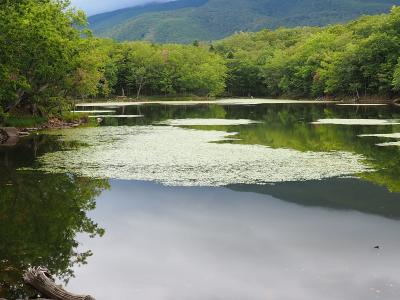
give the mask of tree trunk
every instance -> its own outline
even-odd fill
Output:
[[[141,82],[139,86],[140,87],[138,87],[136,99],[138,100],[139,99],[142,87],[143,86]]]
[[[49,271],[46,268],[39,267],[35,268],[29,268],[23,276],[24,282],[33,287],[45,296],[51,299],[56,300],[95,300],[94,298],[88,295],[87,296],[81,295],[75,295],[66,291],[61,287],[56,285],[55,282],[50,279]]]
[[[22,101],[24,96],[25,96],[25,91],[21,89],[19,89],[16,93],[17,99],[14,103],[8,106],[5,110],[6,113],[12,110],[18,106],[21,102]]]

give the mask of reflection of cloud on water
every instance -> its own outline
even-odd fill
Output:
[[[273,149],[265,146],[224,143],[212,143],[224,141],[233,135],[222,131],[208,131],[159,126],[136,126],[134,127],[114,127],[88,128],[69,131],[65,131],[65,140],[76,140],[86,143],[92,146],[68,151],[49,153],[40,158],[43,170],[50,172],[68,172],[91,177],[141,180],[158,181],[168,185],[187,185],[216,186],[240,183],[261,183],[311,180],[350,175],[368,171],[368,167],[362,164],[362,156],[345,152],[302,152],[290,149]]]
[[[254,300],[277,299],[316,300],[336,300],[371,299],[394,300],[400,295],[400,281],[398,253],[400,246],[400,222],[357,212],[305,207],[281,201],[267,195],[234,192],[224,188],[203,188],[165,187],[151,183],[124,181],[111,181],[112,189],[102,195],[98,202],[98,208],[93,214],[93,218],[105,226],[108,234],[102,239],[82,239],[83,246],[93,249],[94,254],[88,265],[77,271],[77,279],[72,281],[69,288],[78,291],[90,291],[100,300],[124,299],[128,294],[133,299],[168,300],[239,299]],[[383,247],[380,252],[372,249],[377,243]]]

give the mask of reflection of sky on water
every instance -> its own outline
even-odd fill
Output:
[[[400,247],[400,222],[361,213],[304,207],[281,201],[266,195],[236,192],[223,188],[190,188],[164,187],[151,183],[124,181],[112,181],[112,190],[104,193],[98,200],[98,207],[92,217],[106,229],[106,235],[100,239],[91,240],[82,237],[81,241],[85,247],[93,250],[94,256],[90,258],[88,265],[76,270],[77,279],[72,280],[69,286],[71,290],[91,293],[98,299],[136,299],[157,300],[244,299],[249,300],[264,299],[295,300],[400,299],[400,262],[398,258]],[[383,246],[382,250],[372,249],[377,244]]]

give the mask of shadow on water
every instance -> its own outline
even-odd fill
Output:
[[[66,281],[73,275],[73,266],[86,263],[87,258],[91,255],[91,251],[79,252],[76,237],[78,233],[85,233],[92,237],[104,235],[104,231],[87,216],[87,212],[96,208],[95,199],[101,192],[109,187],[108,181],[86,178],[82,178],[69,174],[46,174],[38,172],[17,171],[18,168],[32,165],[37,156],[49,151],[62,150],[65,145],[56,142],[53,137],[39,136],[24,139],[17,147],[0,148],[0,285],[0,298],[14,299],[28,296],[32,293],[24,287],[21,279],[23,271],[30,265],[47,267],[51,273]]]

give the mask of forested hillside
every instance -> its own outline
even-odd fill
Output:
[[[164,43],[169,42],[191,43],[195,40],[208,41],[220,39],[239,31],[256,31],[266,28],[272,29],[280,27],[311,26],[320,26],[347,21],[358,17],[363,14],[375,14],[389,11],[393,5],[400,4],[400,0],[260,0],[179,0],[173,2],[161,4],[154,4],[124,9],[113,12],[93,16],[89,18],[90,27],[97,36],[113,38],[120,41],[131,40],[145,40]]]
[[[103,97],[118,94],[140,96],[142,92],[146,94],[168,94],[181,93],[205,95],[217,95],[223,93],[225,86],[226,67],[224,58],[201,47],[178,45],[162,45],[156,46],[141,42],[121,44],[112,41],[95,38],[85,28],[87,19],[83,13],[69,8],[69,1],[39,0],[20,0],[0,3],[0,76],[0,122],[10,114],[59,115],[64,111],[69,111],[72,99],[98,96]]]
[[[227,79],[227,92],[232,95],[239,95],[244,96],[253,95],[273,97],[307,98],[328,97],[336,98],[345,97],[351,97],[356,98],[374,96],[393,97],[399,93],[400,85],[400,7],[395,7],[390,14],[377,16],[363,17],[344,25],[336,25],[323,28],[312,28],[308,27],[292,29],[281,29],[274,31],[265,30],[255,33],[238,33],[216,44],[215,49],[227,59],[228,72]]]
[[[254,33],[238,33],[213,44],[197,43],[190,45],[166,44],[154,44],[146,42],[130,42],[120,43],[113,40],[94,38],[85,28],[85,16],[81,12],[67,9],[68,2],[48,0],[24,0],[0,4],[0,69],[0,121],[10,113],[21,111],[36,115],[56,115],[69,108],[75,98],[126,96],[135,97],[159,95],[239,96],[306,98],[356,98],[369,97],[398,98],[400,88],[400,7],[394,7],[389,14],[364,17],[343,25],[334,25],[323,28],[311,27],[299,27],[292,29],[264,30]]]

